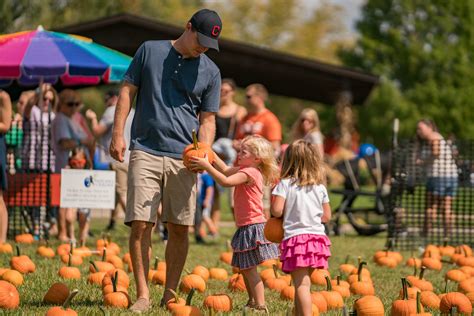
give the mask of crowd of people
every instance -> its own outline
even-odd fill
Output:
[[[160,221],[166,226],[168,243],[165,251],[166,267],[166,289],[176,289],[186,260],[190,227],[194,227],[195,241],[201,243],[218,234],[221,198],[227,188],[231,189],[231,203],[237,230],[232,239],[232,266],[239,268],[244,277],[249,298],[246,308],[258,311],[267,311],[262,282],[256,268],[263,260],[281,258],[284,272],[291,273],[296,289],[296,315],[311,315],[310,276],[313,268],[328,268],[330,243],[323,226],[331,217],[325,174],[323,136],[315,109],[304,109],[292,127],[290,145],[282,145],[282,127],[278,117],[267,108],[269,94],[264,85],[257,83],[245,87],[246,107],[235,101],[236,85],[232,79],[221,79],[219,68],[204,54],[209,48],[219,50],[218,39],[223,24],[216,12],[206,9],[196,12],[185,26],[185,30],[178,39],[171,41],[148,41],[140,46],[125,75],[120,91],[111,90],[105,96],[106,109],[99,121],[96,112],[89,109],[82,114],[81,109],[84,105],[79,94],[68,88],[58,94],[51,85],[43,85],[39,90],[24,92],[18,100],[16,112],[13,117],[9,96],[0,91],[0,128],[1,196],[6,187],[6,171],[25,170],[33,172],[60,171],[65,168],[114,170],[116,174],[117,207],[113,210],[108,229],[114,229],[119,213],[125,211],[124,223],[131,228],[129,243],[132,264],[137,290],[137,301],[129,308],[138,313],[151,308],[148,284],[149,257],[153,227]],[[77,218],[80,227],[79,240],[85,242],[92,210],[59,208],[56,215],[51,216],[49,232],[63,241],[75,240],[74,226]],[[207,158],[191,158],[191,165],[185,168],[182,158],[183,149],[193,141],[191,130],[198,131],[199,142],[211,144],[216,157],[212,165]],[[284,238],[279,247],[265,238],[262,228],[271,215],[283,218]],[[5,242],[8,219],[5,204],[0,197],[0,243]],[[443,138],[425,122],[419,122],[418,136],[427,140]],[[41,211],[33,206],[30,210],[35,234],[40,236]],[[5,135],[7,131],[21,140],[7,142],[12,150],[6,156]],[[431,196],[439,196],[439,184],[433,179]],[[173,295],[165,290],[161,303],[166,303]],[[450,205],[450,195],[446,193],[443,203]]]

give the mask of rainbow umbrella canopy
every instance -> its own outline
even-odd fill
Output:
[[[11,34],[0,35],[0,87],[10,86],[15,81],[21,86],[37,86],[40,82],[57,83],[66,86],[96,85],[102,83],[120,82],[131,61],[131,57],[93,42],[91,39],[75,35],[46,31],[40,26],[37,30],[20,32]]]

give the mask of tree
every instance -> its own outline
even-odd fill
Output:
[[[474,120],[474,111],[469,111],[472,107],[472,87],[474,83],[474,37],[474,3],[469,0],[450,1],[436,0],[368,0],[362,11],[362,17],[356,26],[361,35],[354,49],[341,51],[341,58],[346,65],[358,68],[384,76],[393,82],[391,89],[399,89],[410,106],[403,106],[398,114],[406,117],[407,121],[401,121],[402,125],[406,123],[414,134],[416,120],[423,117],[433,118],[438,124],[443,134],[453,133],[459,137],[469,137],[474,131],[474,124],[468,124]],[[366,115],[377,115],[377,109],[369,103],[372,113],[366,112]],[[378,92],[379,99],[373,97],[372,101],[379,105],[382,95]],[[373,126],[372,133],[379,135],[379,127]]]

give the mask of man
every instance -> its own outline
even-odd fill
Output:
[[[192,129],[199,130],[199,141],[211,144],[215,134],[215,114],[218,110],[220,89],[220,70],[204,53],[210,48],[218,50],[217,40],[223,24],[216,12],[204,9],[195,13],[186,25],[183,34],[175,41],[147,41],[139,48],[124,78],[116,110],[110,153],[115,160],[122,161],[125,148],[123,133],[125,120],[136,95],[136,113],[132,127],[131,150],[128,185],[127,204],[125,223],[131,226],[130,251],[134,275],[137,286],[137,301],[129,308],[134,312],[144,312],[150,308],[149,290],[147,284],[147,277],[149,266],[149,250],[151,243],[151,230],[157,219],[157,210],[161,200],[163,208],[161,218],[167,225],[169,238],[165,253],[167,265],[165,289],[176,289],[185,262],[188,249],[188,227],[194,225],[194,215],[196,208],[196,174],[186,169],[181,158],[184,147],[192,142]],[[165,291],[161,304],[172,298],[172,293]]]
[[[267,109],[265,104],[268,100],[268,91],[263,85],[258,83],[249,85],[246,89],[246,99],[249,113],[243,118],[238,127],[234,146],[237,150],[240,146],[240,141],[248,135],[259,135],[271,142],[275,153],[275,157],[279,158],[282,135],[282,128],[278,119],[271,111]],[[271,186],[264,186],[264,195],[263,202],[265,215],[268,219],[270,216],[270,210]]]
[[[114,117],[119,93],[115,88],[107,92],[104,98],[106,109],[99,122],[96,113],[90,109],[86,111],[86,117],[91,121],[92,133],[98,140],[99,163],[110,164],[110,168],[116,172],[116,207],[112,211],[110,221],[107,230],[113,230],[119,214],[125,211],[127,190],[127,177],[130,152],[128,148],[130,141],[130,132],[135,110],[131,109],[125,124],[124,136],[127,150],[125,151],[124,162],[117,162],[111,157],[108,150],[112,139],[112,129],[114,121]]]
[[[4,91],[0,90],[0,245],[6,242],[8,226],[8,214],[6,206],[3,197],[3,193],[7,188],[7,175],[6,171],[7,167],[6,160],[6,150],[5,135],[10,128],[12,119],[12,110],[11,101],[9,95]]]

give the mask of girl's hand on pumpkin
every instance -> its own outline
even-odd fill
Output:
[[[190,164],[189,164],[192,171],[196,172],[204,170],[208,170],[212,167],[208,160],[207,155],[203,158],[197,157],[191,157],[190,160]]]

